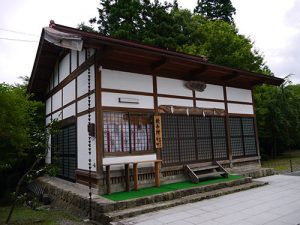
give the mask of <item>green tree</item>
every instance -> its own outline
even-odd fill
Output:
[[[30,100],[30,95],[26,93],[26,85],[9,85],[1,82],[0,87],[0,171],[14,166],[17,161],[27,154],[26,149],[30,148],[32,142],[31,131],[40,128],[42,119],[40,112],[44,105],[40,102]]]
[[[115,37],[129,40],[138,41],[142,43],[153,45],[160,47],[167,48],[176,49],[178,37],[177,36],[180,32],[181,27],[176,23],[172,12],[179,9],[176,0],[173,4],[165,2],[163,4],[156,0],[152,2],[149,0],[120,0],[116,1],[102,0],[100,2],[100,8],[98,8],[99,18],[93,18],[89,20],[92,25],[97,24],[99,32],[105,35],[109,35]]]
[[[295,149],[300,147],[300,85],[292,85],[286,82],[280,87],[264,85],[256,88],[254,92],[254,98],[256,106],[256,111],[257,121],[261,151],[263,154],[271,156],[273,158],[277,157],[279,154],[289,149]]]
[[[178,50],[196,55],[203,55],[207,57],[209,61],[217,64],[261,73],[270,74],[270,72],[264,62],[262,55],[257,51],[253,50],[253,42],[248,38],[243,35],[239,34],[236,27],[221,20],[212,21],[204,20],[202,16],[195,15],[191,17],[191,23],[194,27],[191,36],[190,43],[184,45],[178,48]]]
[[[20,177],[16,185],[15,191],[13,194],[13,200],[5,224],[9,224],[14,211],[15,207],[20,200],[26,195],[22,194],[22,186],[29,183],[36,178],[46,173],[53,175],[53,170],[55,174],[57,168],[53,165],[45,165],[44,162],[50,148],[49,143],[49,138],[52,134],[56,134],[59,130],[59,123],[57,120],[53,120],[44,130],[38,130],[30,135],[34,136],[32,141],[33,145],[30,149],[32,150],[37,149],[39,153],[36,153],[34,157],[32,157],[31,163],[28,167]]]
[[[26,92],[27,86],[27,80],[22,84],[14,85],[10,85],[3,83],[0,84],[0,177],[1,181],[0,190],[0,198],[10,188],[14,187],[19,177],[30,165],[38,153],[44,149],[40,148],[34,147],[35,143],[35,139],[37,134],[44,129],[44,107],[43,103],[32,100],[30,95]]]
[[[99,17],[89,20],[93,26],[96,22],[100,33],[156,46],[180,51],[197,55],[206,56],[210,62],[232,67],[258,72],[270,73],[264,62],[263,58],[259,52],[253,49],[253,44],[250,39],[240,34],[235,26],[221,20],[210,20],[198,13],[192,13],[188,10],[179,9],[177,1],[162,4],[157,0],[151,2],[148,0],[120,0],[116,1],[100,0]],[[216,0],[216,5],[231,5],[230,1],[221,2],[218,4]],[[199,7],[200,1],[195,10]]]
[[[231,2],[231,0],[198,0],[196,8],[194,9],[194,13],[199,14],[205,17],[210,20],[222,20],[229,23],[233,24],[234,22],[233,16],[236,12],[236,10],[233,6]]]

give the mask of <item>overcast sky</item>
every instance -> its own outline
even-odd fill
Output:
[[[70,0],[6,0],[0,0],[0,82],[12,83],[21,82],[17,77],[26,75],[30,76],[33,65],[42,28],[49,25],[49,22],[52,18],[56,23],[68,26],[75,27],[84,20],[87,24],[88,19],[97,15],[98,0],[94,1],[90,0],[86,1]],[[235,18],[235,22],[241,34],[249,36],[254,43],[255,48],[259,50],[263,54],[268,65],[276,76],[283,77],[289,74],[294,74],[290,79],[295,83],[300,83],[300,0],[231,0],[237,12]],[[179,5],[183,8],[193,9],[198,0],[179,0]],[[14,41],[16,39],[25,41]]]

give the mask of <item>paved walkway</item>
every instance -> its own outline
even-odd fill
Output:
[[[271,225],[296,225],[300,224],[300,176],[274,175],[275,176],[265,177],[257,180],[268,181],[269,185],[262,187],[232,194],[212,199],[175,207],[160,211],[139,216],[121,221],[121,224],[132,225],[159,225],[163,224],[180,225],[191,225],[195,224],[212,225],[258,225],[262,224]]]

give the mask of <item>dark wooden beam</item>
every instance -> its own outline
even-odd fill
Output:
[[[233,72],[229,74],[222,77],[222,80],[226,83],[228,83],[233,80],[239,77],[240,75],[238,72],[234,71]]]
[[[109,46],[105,45],[100,45],[102,46],[98,46],[95,56],[95,62],[99,62],[99,65],[102,65],[104,59],[109,57],[109,56],[113,50],[113,48]]]
[[[160,59],[160,60],[153,62],[150,66],[151,70],[154,71],[158,70],[162,67],[167,63],[170,61],[165,57],[163,55]]]
[[[255,80],[251,82],[251,87],[261,84],[265,83],[265,79],[263,78],[264,79]]]
[[[188,73],[188,80],[195,80],[196,78],[207,70],[207,66],[206,65],[202,65],[202,66],[196,69],[192,70]]]
[[[59,52],[58,56],[58,60],[60,61],[69,53],[70,53],[71,50],[69,49],[63,49]]]

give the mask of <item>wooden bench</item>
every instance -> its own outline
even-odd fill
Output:
[[[116,166],[124,165],[125,175],[125,181],[126,191],[130,191],[130,164],[134,165],[133,166],[134,189],[134,190],[138,190],[138,164],[147,163],[154,163],[155,181],[155,186],[159,187],[160,185],[160,168],[162,160],[146,160],[144,161],[136,161],[132,162],[120,163],[104,164],[103,166],[105,166],[106,170],[106,180],[107,190],[107,194],[111,194],[110,171],[111,166],[113,166],[118,165]]]

